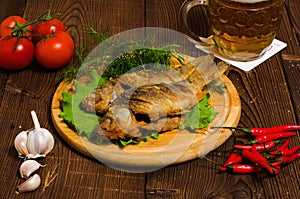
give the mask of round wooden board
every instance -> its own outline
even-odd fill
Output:
[[[94,144],[84,137],[80,136],[67,125],[59,115],[62,112],[60,104],[62,96],[62,92],[68,90],[73,86],[70,84],[62,83],[58,87],[54,95],[52,103],[52,117],[55,127],[60,135],[71,147],[88,156],[94,158],[107,165],[119,168],[120,167],[149,167],[154,168],[163,167],[172,164],[180,163],[194,159],[205,155],[218,147],[226,141],[231,134],[231,131],[227,129],[212,129],[200,130],[196,133],[191,133],[184,130],[180,131],[176,130],[161,134],[158,140],[151,139],[147,142],[142,142],[136,145],[129,145],[125,148],[121,148],[113,144],[98,145]],[[222,79],[227,88],[224,94],[211,94],[212,103],[214,106],[216,112],[218,112],[216,119],[211,124],[211,126],[236,126],[239,122],[241,111],[241,106],[239,96],[236,89],[230,80],[223,74]]]

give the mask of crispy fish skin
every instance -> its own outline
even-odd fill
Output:
[[[118,79],[112,79],[102,84],[104,85],[99,86],[83,99],[80,105],[82,109],[88,112],[94,113],[96,112],[101,113],[105,113],[108,111],[110,100],[111,102],[111,98],[113,95],[114,90]]]
[[[184,78],[181,74],[176,71],[171,69],[166,72],[164,71],[143,70],[132,73],[125,74],[118,78],[109,80],[102,85],[98,87],[84,98],[81,103],[81,107],[84,111],[101,114],[105,114],[107,112],[111,102],[115,99],[122,93],[126,90],[139,87],[145,85],[152,84],[156,84],[164,82],[165,83],[169,83],[183,80]]]
[[[161,118],[159,120],[155,121],[149,123],[144,121],[137,121],[136,119],[128,109],[123,107],[121,109],[120,106],[117,113],[113,110],[104,116],[102,120],[96,128],[95,131],[100,137],[106,138],[110,140],[114,140],[132,138],[140,138],[143,133],[152,132],[165,132],[174,129],[178,128],[184,121],[180,115],[176,115],[171,117],[170,116]],[[120,114],[117,121],[114,121],[113,116],[115,114]]]
[[[99,136],[106,137],[110,140],[127,139],[125,138],[141,137],[142,135],[137,125],[132,125],[135,124],[134,118],[131,113],[129,109],[120,105],[117,106],[111,107],[110,109],[104,116],[101,120],[100,124],[96,127],[95,131]]]
[[[155,119],[157,119],[162,116],[164,116],[160,114],[171,115],[181,115],[183,110],[188,110],[194,106],[198,102],[193,91],[189,89],[189,84],[186,82],[176,82],[169,84],[165,84],[165,83],[153,85],[146,85],[135,90],[131,96],[129,104],[129,108],[134,114],[138,114],[147,115],[151,112],[156,113]]]
[[[169,84],[161,83],[163,84],[145,85],[140,87],[132,91],[128,90],[123,93],[113,102],[111,107],[107,113],[104,116],[100,122],[100,128],[96,129],[96,133],[100,134],[101,129],[104,131],[105,136],[111,139],[116,139],[117,134],[121,139],[127,138],[140,137],[142,132],[149,132],[153,131],[158,132],[162,132],[178,128],[182,123],[182,116],[188,112],[197,104],[199,100],[193,90],[190,90],[190,83],[183,81],[175,82]],[[127,132],[127,136],[125,136],[125,132]]]

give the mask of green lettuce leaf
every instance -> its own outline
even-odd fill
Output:
[[[74,85],[76,88],[76,93],[72,94],[68,94],[67,92],[62,92],[62,111],[60,115],[64,120],[68,124],[80,135],[84,135],[90,138],[93,136],[93,132],[100,118],[100,117],[95,114],[88,113],[80,108],[80,104],[83,98],[93,90],[96,86],[105,82],[105,80],[101,78],[99,80],[99,76],[96,71],[92,71],[92,77],[93,81],[88,84],[80,84],[75,80]]]
[[[185,121],[180,127],[180,129],[186,129],[184,128],[195,129],[200,129],[205,128],[213,121],[217,114],[214,110],[214,106],[210,106],[209,101],[210,95],[209,93],[195,106],[194,106],[190,112],[186,114],[185,119],[186,123]]]

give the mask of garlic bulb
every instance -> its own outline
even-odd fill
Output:
[[[22,178],[27,178],[33,173],[39,169],[41,167],[45,167],[45,165],[43,165],[38,162],[34,160],[25,160],[21,165],[19,169],[20,174]]]
[[[41,128],[36,114],[35,111],[31,111],[31,114],[35,128],[27,131],[23,131],[16,136],[15,141],[15,147],[19,154],[19,155],[24,156],[28,159],[32,159],[42,157],[44,157],[53,149],[54,145],[54,139],[52,135],[47,129],[43,128]]]
[[[38,188],[41,183],[41,179],[39,175],[38,174],[34,174],[33,176],[29,178],[24,182],[18,186],[17,185],[17,190],[19,193],[32,191]]]

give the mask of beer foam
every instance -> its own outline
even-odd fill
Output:
[[[233,1],[241,3],[259,3],[257,2],[269,1],[267,0],[231,0]]]

